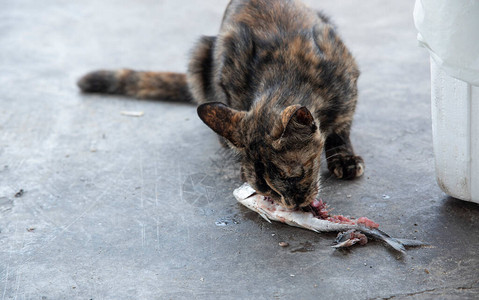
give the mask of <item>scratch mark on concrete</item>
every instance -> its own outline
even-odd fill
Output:
[[[17,268],[17,270],[15,279],[15,283],[14,286],[16,286],[15,291],[15,295],[14,300],[18,299],[17,298],[19,288],[20,284],[21,272],[20,274],[21,264],[19,268]],[[22,236],[21,248],[23,249],[24,248],[25,234],[26,231],[23,231]],[[20,251],[21,255],[22,258],[23,256],[23,251]],[[21,262],[21,259],[20,260]]]
[[[182,174],[181,169],[178,162],[177,163],[178,177],[179,193],[181,201],[184,202],[183,188],[182,181]]]
[[[17,298],[18,293],[20,284],[20,279],[21,275],[19,271],[17,270],[16,278],[15,279],[15,283],[14,285],[16,286],[14,300],[18,299]]]
[[[178,175],[179,193],[181,201],[181,202],[186,204],[183,193],[183,189],[182,180],[183,176],[179,162],[177,160],[176,164],[177,164]],[[191,237],[190,236],[189,222],[186,221],[185,218],[184,214],[181,214],[181,218],[186,229],[187,233],[187,240],[189,241]]]
[[[12,241],[11,244],[9,253],[9,257],[7,262],[5,278],[5,282],[4,289],[2,297],[2,300],[6,299],[5,298],[6,292],[8,286],[9,270],[13,248],[14,241]],[[18,221],[17,219],[17,221],[15,224],[15,228],[14,235],[12,236],[16,236]]]
[[[144,208],[143,190],[144,188],[144,180],[143,163],[142,156],[142,152],[140,149],[139,153],[140,152],[139,156],[140,162],[140,177],[141,181],[140,198],[141,208]]]
[[[412,297],[429,293],[436,292],[442,292],[442,293],[455,290],[457,291],[468,290],[475,290],[479,288],[474,285],[478,282],[475,282],[475,283],[469,286],[449,287],[443,287],[428,289],[420,291],[402,294],[390,295],[392,296],[377,298],[369,298],[372,299],[383,299],[387,300],[392,299],[399,297],[404,298],[408,297]]]
[[[158,252],[160,249],[160,235],[159,216],[156,220],[156,230],[157,238]]]
[[[191,238],[190,235],[190,231],[188,223],[185,219],[185,217],[186,216],[182,215],[181,216],[183,223],[184,225],[185,223],[185,227],[187,232],[187,240],[188,242]]]
[[[139,222],[140,223],[141,231],[141,243],[143,248],[145,247],[146,243],[146,232],[145,225],[143,223]]]
[[[154,165],[155,169],[155,202],[157,208],[159,206],[158,197],[158,163],[158,152],[156,152]]]
[[[73,221],[63,228],[63,230],[51,240],[49,241],[52,241],[66,231],[70,227],[75,223],[82,218],[97,205],[100,200],[105,196],[105,194],[109,193],[112,187],[110,185],[108,188],[104,189],[102,193],[96,198],[92,205],[91,205],[85,210],[76,218]],[[130,159],[122,168],[113,182],[117,182],[120,177],[124,172],[128,164],[131,162],[132,158],[130,158]]]
[[[5,279],[4,289],[2,299],[3,300],[5,299],[6,290],[8,285],[9,267],[9,263],[10,264],[12,250],[10,250],[9,257],[8,261],[7,262],[6,270]]]

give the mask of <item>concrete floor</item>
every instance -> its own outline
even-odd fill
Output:
[[[315,8],[322,8],[332,16],[361,67],[360,98],[352,136],[356,151],[365,158],[367,169],[364,178],[351,182],[337,181],[324,171],[325,185],[322,196],[338,213],[368,217],[380,223],[384,230],[398,237],[415,238],[432,243],[433,248],[413,249],[401,257],[376,242],[346,251],[336,251],[331,247],[335,234],[318,234],[276,223],[268,224],[258,216],[237,204],[232,195],[233,189],[241,184],[237,167],[220,147],[214,134],[200,122],[193,106],[102,96],[81,95],[75,85],[76,79],[86,71],[99,68],[184,71],[190,47],[200,34],[216,34],[227,0],[57,1],[0,1],[0,299],[309,299],[374,299],[378,298],[421,299],[477,299],[479,292],[479,206],[450,198],[441,192],[435,182],[430,120],[428,55],[424,49],[417,48],[412,17],[413,1],[351,1],[305,1]],[[121,115],[120,111],[145,111],[144,117],[136,118]],[[278,247],[280,241],[289,242],[290,248]],[[14,197],[23,188],[24,194]]]

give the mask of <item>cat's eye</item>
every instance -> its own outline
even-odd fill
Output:
[[[294,176],[287,176],[285,172],[283,171],[279,172],[279,178],[283,180],[294,181],[298,181],[302,180],[305,176],[305,172],[303,168],[301,168],[301,174]]]

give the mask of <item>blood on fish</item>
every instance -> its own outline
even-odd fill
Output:
[[[356,220],[340,215],[330,215],[331,210],[327,204],[321,200],[314,200],[312,204],[309,207],[309,209],[312,213],[314,217],[321,219],[327,220],[335,223],[355,225],[356,224],[371,228],[378,228],[380,225],[365,217],[362,217]]]
[[[380,225],[376,223],[366,217],[361,217],[355,222],[359,225],[363,225],[370,228],[375,228],[376,230],[379,226]]]
[[[355,225],[356,223],[355,221],[341,215],[332,215],[325,219],[327,220],[336,223],[346,224]]]
[[[367,244],[368,240],[367,236],[364,234],[356,230],[353,229],[346,232],[343,232],[339,233],[336,239],[336,243],[337,243],[336,247],[339,248],[351,247],[353,245],[357,243],[359,243],[359,245],[363,245]]]
[[[368,240],[366,236],[362,233],[356,231],[352,233],[351,234],[351,238],[356,239],[358,239],[360,245],[364,245],[368,243]]]
[[[310,205],[310,209],[314,216],[321,219],[328,219],[326,218],[330,217],[329,212],[332,211],[328,208],[330,207],[320,199],[318,202],[318,200],[314,200],[312,204]]]

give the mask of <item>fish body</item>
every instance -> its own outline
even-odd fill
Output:
[[[267,222],[278,221],[293,226],[308,229],[317,232],[335,232],[353,229],[359,229],[358,225],[352,224],[346,224],[336,223],[326,220],[314,217],[312,213],[307,213],[297,210],[293,210],[287,209],[273,202],[266,200],[264,196],[259,195],[251,186],[246,183],[239,188],[235,190],[233,194],[238,201],[245,206],[261,215]]]
[[[394,249],[400,252],[404,252],[407,247],[414,247],[427,245],[425,243],[415,240],[399,239],[393,238],[376,227],[380,226],[366,218],[352,219],[340,216],[332,216],[328,215],[323,218],[314,215],[310,212],[306,212],[298,210],[292,210],[285,208],[257,193],[249,184],[245,183],[234,191],[233,194],[238,201],[251,210],[256,212],[268,222],[277,221],[293,226],[310,230],[317,232],[339,232],[334,248],[346,248],[358,243],[362,245],[367,243],[367,237],[383,241]]]

